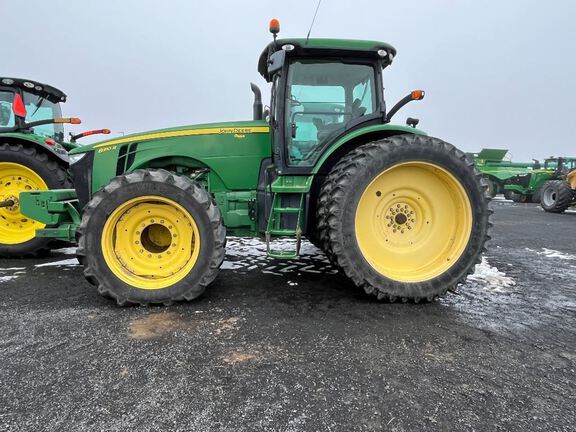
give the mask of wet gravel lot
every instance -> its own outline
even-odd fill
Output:
[[[48,258],[36,260],[0,260],[0,431],[146,431],[169,430],[212,431],[287,431],[544,430],[563,431],[576,430],[576,212],[560,215],[544,214],[537,205],[495,201],[494,238],[482,264],[459,292],[432,304],[380,304],[366,297],[331,267],[324,256],[307,244],[300,262],[280,262],[265,258],[264,245],[256,240],[230,239],[227,259],[217,280],[200,300],[171,307],[120,308],[97,294],[84,279],[71,249],[62,249]]]

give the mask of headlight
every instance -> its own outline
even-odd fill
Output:
[[[74,164],[78,162],[89,153],[87,152],[83,152],[85,153],[70,154],[69,157],[69,161],[70,165]]]

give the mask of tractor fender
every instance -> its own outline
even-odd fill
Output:
[[[570,185],[571,189],[576,190],[576,169],[568,173],[567,178],[567,180]]]
[[[323,173],[327,173],[334,164],[346,153],[365,143],[389,137],[395,135],[406,134],[427,135],[424,131],[407,126],[388,124],[378,124],[357,129],[341,137],[331,144],[330,144],[316,163],[312,172],[314,174]]]
[[[213,185],[215,189],[219,189],[226,188],[222,179],[214,168],[210,166],[209,161],[203,161],[187,156],[176,154],[172,155],[164,155],[160,157],[155,156],[141,159],[137,163],[130,167],[130,172],[138,169],[155,168],[160,168],[169,170],[169,167],[175,165],[184,166],[190,168],[207,169]]]
[[[61,144],[54,145],[50,145],[45,142],[46,138],[35,135],[18,133],[7,133],[5,134],[0,134],[0,143],[4,143],[15,144],[19,143],[24,144],[30,144],[41,149],[46,153],[60,161],[68,168],[69,163],[69,158],[67,152]]]

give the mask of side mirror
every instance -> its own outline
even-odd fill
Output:
[[[269,75],[271,75],[276,72],[282,69],[285,61],[286,51],[284,50],[280,50],[275,52],[269,57],[268,62],[268,69],[267,71]]]

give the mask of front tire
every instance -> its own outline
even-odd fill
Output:
[[[225,253],[226,233],[221,214],[207,191],[199,184],[187,178],[162,170],[138,170],[128,174],[116,177],[105,187],[96,193],[85,208],[79,230],[78,258],[85,266],[84,274],[89,282],[96,286],[101,295],[115,299],[119,305],[140,304],[169,304],[175,301],[191,300],[201,295],[205,289],[215,278],[223,261]]]
[[[571,206],[573,194],[572,190],[567,182],[562,180],[552,180],[546,182],[542,188],[541,201],[541,206],[546,212],[557,213],[562,213]]]
[[[0,143],[0,201],[9,200],[16,202],[14,206],[0,208],[0,257],[32,257],[47,254],[55,243],[52,239],[35,237],[35,231],[46,226],[21,214],[18,202],[20,193],[29,191],[55,189],[66,189],[72,187],[65,167],[42,151],[31,145]]]
[[[412,135],[400,135],[360,146],[342,158],[331,171],[336,175],[326,177],[333,184],[324,188],[331,192],[325,206],[329,255],[333,256],[337,263],[354,283],[379,299],[411,301],[432,300],[465,280],[479,262],[484,245],[488,238],[489,216],[487,185],[481,175],[463,153],[451,145],[435,138]]]

